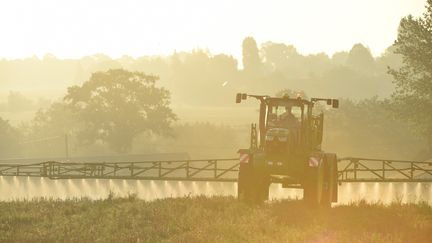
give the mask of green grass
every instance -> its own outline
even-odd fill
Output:
[[[204,197],[169,199],[158,200],[150,202],[139,200],[132,196],[128,198],[109,198],[105,200],[95,201],[80,199],[62,201],[50,200],[41,200],[10,202],[0,202],[0,242],[148,242],[432,242],[432,208],[426,204],[412,205],[404,205],[396,204],[385,206],[378,204],[372,206],[362,202],[351,205],[319,210],[306,207],[301,201],[279,201],[257,206],[246,205],[231,197],[218,197],[208,198]]]

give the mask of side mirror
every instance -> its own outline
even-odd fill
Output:
[[[331,105],[332,104],[332,100],[331,99],[327,99],[326,101],[327,105]]]
[[[242,94],[241,93],[237,93],[236,96],[236,103],[241,103],[242,98]]]
[[[245,93],[242,94],[242,99],[245,100],[247,99],[247,94]]]
[[[339,100],[335,99],[333,99],[332,102],[332,107],[334,108],[338,108],[339,106]]]

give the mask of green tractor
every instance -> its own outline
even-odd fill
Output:
[[[302,188],[304,192],[304,201],[311,205],[320,205],[329,207],[332,202],[337,202],[338,191],[337,176],[337,158],[335,154],[322,152],[321,147],[323,132],[323,113],[314,114],[313,109],[316,103],[322,101],[334,108],[338,108],[339,104],[338,100],[334,99],[313,98],[309,101],[300,97],[292,98],[286,96],[279,98],[257,95],[240,94],[236,95],[236,103],[240,103],[250,97],[256,98],[260,103],[258,130],[256,124],[251,125],[251,140],[249,149],[240,149],[240,165],[238,181],[238,198],[248,202],[259,203],[269,199],[269,188],[271,183],[281,183],[283,188]]]

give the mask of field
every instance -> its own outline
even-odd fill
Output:
[[[87,199],[59,200],[42,200],[7,202],[0,202],[0,242],[162,242],[430,242],[432,235],[432,208],[426,204],[404,205],[397,203],[387,206],[377,204],[371,205],[361,202],[347,206],[340,206],[329,209],[310,209],[300,201],[278,201],[253,206],[244,204],[231,197],[217,197],[169,198],[149,202],[140,200],[132,195],[127,198],[118,198],[110,197],[104,200],[92,201]]]

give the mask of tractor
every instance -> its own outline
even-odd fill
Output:
[[[271,183],[281,183],[283,188],[296,188],[303,189],[303,198],[305,202],[311,205],[331,206],[331,202],[337,202],[338,193],[337,174],[337,159],[336,154],[323,152],[321,146],[323,135],[323,124],[324,116],[322,112],[317,111],[318,102],[324,102],[334,108],[338,108],[340,102],[336,99],[312,98],[308,100],[299,96],[292,98],[286,95],[280,98],[260,95],[250,95],[239,92],[236,96],[236,103],[240,103],[248,98],[255,98],[260,102],[258,128],[253,122],[251,129],[250,148],[238,150],[240,157],[240,164],[238,180],[238,199],[254,203],[261,203],[269,199],[269,188]]]

